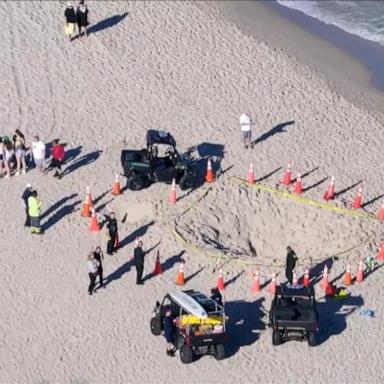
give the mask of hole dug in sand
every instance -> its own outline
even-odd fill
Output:
[[[226,181],[223,188],[214,188],[211,193],[190,212],[177,220],[177,227],[182,236],[189,242],[208,251],[218,250],[231,256],[253,257],[257,262],[269,265],[274,260],[285,264],[286,246],[291,245],[301,260],[318,260],[348,249],[375,234],[379,234],[379,222],[371,219],[349,217],[272,195],[242,186],[238,186]]]

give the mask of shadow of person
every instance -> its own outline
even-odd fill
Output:
[[[48,219],[45,223],[42,224],[42,230],[45,231],[47,230],[58,222],[66,216],[74,212],[79,209],[75,209],[77,205],[78,205],[82,202],[79,200],[69,204],[63,206],[50,217]]]
[[[97,150],[92,152],[91,152],[82,156],[74,161],[74,162],[70,163],[70,165],[63,170],[63,176],[65,176],[78,169],[83,166],[88,165],[92,163],[97,160],[102,152],[101,150]]]
[[[312,286],[319,282],[322,278],[325,264],[328,268],[329,271],[332,266],[334,261],[334,257],[330,257],[312,267],[310,271],[310,283]]]
[[[119,280],[122,276],[130,271],[131,267],[135,266],[134,265],[134,261],[133,258],[126,262],[113,272],[111,274],[104,278],[104,286],[106,286],[114,281]]]
[[[68,201],[72,199],[78,195],[79,194],[75,193],[74,194],[64,197],[49,207],[47,210],[43,211],[42,215],[40,216],[40,220],[41,220],[48,216],[55,211],[62,205]]]
[[[262,319],[265,315],[261,308],[265,299],[262,297],[252,302],[248,302],[241,300],[227,302],[225,305],[225,310],[226,314],[229,318],[227,324],[227,331],[229,334],[229,340],[226,346],[226,357],[232,357],[241,347],[253,344],[259,337],[261,331],[265,329],[265,325]]]
[[[285,128],[295,123],[296,122],[292,120],[287,122],[281,123],[275,126],[267,132],[263,134],[251,143],[251,145],[252,149],[255,145],[264,141],[276,134],[280,133],[284,133],[286,132]]]
[[[319,330],[317,342],[319,346],[331,337],[342,333],[347,328],[346,318],[356,310],[364,305],[364,299],[360,296],[348,296],[347,298],[340,300],[325,296],[325,302],[317,302],[317,309],[319,313]]]
[[[130,13],[126,12],[120,15],[115,15],[111,17],[105,19],[95,24],[88,28],[88,34],[93,34],[101,31],[114,26],[121,22]]]
[[[134,241],[137,237],[141,237],[144,236],[148,229],[150,227],[156,223],[154,220],[153,220],[148,223],[144,225],[137,229],[120,241],[120,249]]]

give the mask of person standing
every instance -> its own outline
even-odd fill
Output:
[[[6,171],[6,176],[4,177],[9,178],[11,175],[11,170],[13,166],[14,155],[14,151],[13,146],[9,138],[5,137],[3,140],[4,146],[4,163]]]
[[[146,253],[142,250],[142,246],[143,244],[141,240],[137,240],[136,242],[136,246],[134,249],[134,260],[137,273],[136,284],[139,285],[143,285],[144,283],[142,279],[144,267],[144,257]]]
[[[243,138],[243,144],[245,149],[248,149],[251,145],[251,127],[252,123],[250,114],[244,113],[240,116],[240,122],[241,130]]]
[[[108,231],[107,236],[108,241],[107,242],[107,253],[108,255],[112,255],[116,250],[116,243],[118,235],[118,227],[116,218],[114,212],[111,212],[109,217],[107,218],[107,222],[106,226]]]
[[[30,220],[30,225],[31,233],[34,234],[43,234],[41,227],[40,221],[42,202],[38,199],[38,195],[36,190],[31,191],[31,195],[28,199],[28,204]]]
[[[45,164],[46,148],[44,143],[40,140],[38,135],[36,135],[35,137],[34,135],[34,140],[32,143],[32,153],[35,164],[38,169],[39,169],[40,173],[43,173],[45,169]]]
[[[4,146],[3,139],[4,138],[0,137],[0,177],[4,176],[3,175],[3,168],[5,167],[4,162]]]
[[[65,34],[69,37],[69,41],[71,41],[75,30],[75,25],[77,22],[77,18],[76,13],[71,2],[69,1],[65,10],[64,17],[65,15]]]
[[[171,357],[175,356],[176,348],[173,343],[174,341],[175,326],[174,323],[172,316],[172,312],[168,309],[165,314],[164,323],[164,336],[167,342],[167,345],[166,354]]]
[[[90,283],[88,287],[88,295],[92,295],[94,291],[96,279],[97,275],[98,277],[98,272],[99,262],[95,259],[94,252],[90,252],[88,256],[87,268],[89,277],[90,279]]]
[[[22,173],[25,174],[26,172],[26,163],[25,154],[26,156],[25,138],[23,134],[17,128],[13,137],[13,145],[15,153],[16,158],[17,170],[16,175],[20,175],[22,168]]]
[[[76,12],[79,32],[80,37],[82,37],[82,32],[84,28],[85,35],[88,36],[88,34],[87,27],[89,23],[88,20],[88,9],[84,2],[84,0],[81,0],[78,7],[77,8],[77,14]]]
[[[26,188],[23,193],[21,197],[24,208],[25,208],[26,218],[24,226],[29,227],[30,227],[31,222],[30,221],[29,209],[28,202],[29,197],[32,196],[32,186],[29,182],[26,186]]]
[[[296,263],[298,259],[295,252],[294,251],[290,246],[287,246],[286,251],[287,249],[286,264],[286,277],[290,285],[291,284],[293,283],[293,272],[295,268],[296,264]]]
[[[98,246],[95,251],[94,253],[94,257],[96,261],[97,260],[99,264],[98,268],[98,272],[100,287],[105,287],[103,281],[103,268],[102,263],[104,259],[104,256],[102,251],[100,247]]]
[[[59,143],[59,139],[57,139],[53,141],[53,146],[51,150],[52,157],[51,166],[51,167],[55,169],[55,172],[53,176],[59,178],[57,179],[61,179],[63,175],[62,168],[62,164],[64,163],[65,153],[64,146]]]

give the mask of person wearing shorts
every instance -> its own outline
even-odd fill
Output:
[[[62,168],[62,164],[64,163],[65,153],[64,146],[59,143],[59,139],[57,139],[53,141],[53,146],[51,150],[52,157],[51,166],[51,167],[55,169],[54,177],[58,177],[58,179],[61,179],[63,175]]]
[[[26,153],[25,142],[25,138],[23,134],[17,129],[14,136],[13,137],[13,144],[16,158],[17,170],[16,175],[20,175],[21,171],[24,175],[26,172],[26,162],[25,157]]]
[[[248,149],[251,145],[251,124],[252,124],[250,115],[246,113],[243,113],[240,117],[240,122],[241,130],[243,138],[243,144],[245,149]]]
[[[69,38],[70,42],[72,40],[72,36],[74,33],[75,29],[75,25],[77,22],[77,18],[76,13],[70,0],[67,4],[67,9],[66,7],[64,15],[65,17],[65,33]]]
[[[34,135],[34,140],[32,143],[32,153],[35,164],[38,169],[39,169],[40,173],[43,173],[45,168],[45,159],[46,151],[45,144],[38,138],[40,137],[36,135],[35,137]]]

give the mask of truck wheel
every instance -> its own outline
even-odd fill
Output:
[[[308,333],[308,342],[309,346],[316,346],[317,344],[317,336],[315,332],[312,331]]]
[[[158,317],[153,317],[150,322],[150,326],[152,334],[157,336],[161,334],[162,330],[161,323],[161,319]]]
[[[181,190],[186,190],[194,187],[195,185],[195,181],[193,177],[188,176],[184,176],[180,179],[179,184],[179,186]]]
[[[188,364],[192,362],[194,357],[194,355],[191,347],[189,347],[185,345],[183,345],[180,349],[180,357],[181,361],[185,364]]]
[[[141,190],[144,186],[144,182],[143,178],[137,175],[131,175],[127,180],[127,186],[130,190],[135,191]]]
[[[214,346],[214,356],[216,360],[223,360],[225,357],[225,348],[223,344],[219,344]]]
[[[282,339],[281,332],[278,330],[273,330],[272,337],[272,344],[275,345],[280,345],[282,343]]]

